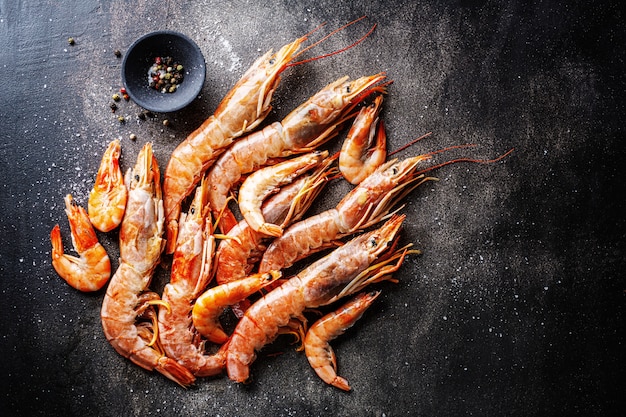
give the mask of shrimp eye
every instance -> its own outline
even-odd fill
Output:
[[[375,238],[371,238],[368,243],[368,244],[370,248],[374,248],[377,247],[377,242]]]
[[[271,58],[269,61],[270,66],[271,65],[275,64],[276,61],[275,58]]]
[[[351,88],[352,87],[348,86],[346,88],[346,93],[351,93]]]
[[[140,175],[136,174],[135,176],[135,180],[138,181],[140,181]]]
[[[392,171],[393,175],[397,175],[399,171],[398,169],[399,168],[394,166],[392,169]]]
[[[190,210],[190,212],[193,216],[195,213],[195,207],[191,207]]]

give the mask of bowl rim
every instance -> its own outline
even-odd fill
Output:
[[[122,82],[132,100],[141,107],[147,110],[162,113],[168,113],[177,111],[187,106],[197,98],[203,88],[206,77],[206,60],[200,48],[192,38],[183,33],[172,30],[158,30],[146,33],[133,41],[127,49],[122,61],[121,72]],[[129,63],[128,58],[133,50],[142,42],[150,38],[164,35],[182,39],[187,42],[198,55],[201,68],[199,82],[194,94],[191,95],[189,99],[183,101],[178,104],[167,109],[152,107],[150,103],[137,97],[129,86],[126,75],[127,67]]]

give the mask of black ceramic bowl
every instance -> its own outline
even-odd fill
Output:
[[[122,65],[122,81],[130,97],[140,106],[151,111],[165,113],[180,110],[192,102],[199,94],[204,84],[206,67],[204,58],[199,48],[193,40],[183,34],[172,31],[155,31],[147,34],[136,40],[129,48],[124,57]],[[183,65],[184,78],[174,93],[164,93],[149,86],[149,70],[155,61],[155,57],[171,57],[177,62]]]

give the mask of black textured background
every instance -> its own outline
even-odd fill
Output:
[[[624,408],[625,199],[624,172],[624,18],[616,2],[483,1],[231,1],[101,1],[0,0],[0,179],[0,388],[0,408],[5,415],[348,416],[451,415],[618,415]],[[122,168],[130,167],[144,141],[154,141],[156,155],[163,169],[173,149],[212,112],[227,91],[261,52],[279,47],[326,21],[330,30],[364,14],[368,19],[330,39],[309,56],[346,46],[377,22],[378,28],[364,43],[341,55],[289,69],[275,95],[274,110],[266,121],[278,120],[327,83],[345,74],[353,77],[386,71],[392,80],[383,114],[392,150],[431,130],[433,135],[399,155],[407,156],[462,143],[474,143],[479,146],[446,155],[491,158],[515,147],[513,155],[494,165],[456,164],[436,171],[440,180],[412,192],[403,211],[409,215],[402,240],[414,242],[424,255],[407,260],[397,276],[399,284],[380,284],[383,294],[358,324],[334,343],[341,373],[354,387],[348,394],[322,384],[287,338],[278,340],[252,367],[254,382],[242,387],[223,377],[202,380],[186,391],[158,374],[143,371],[115,353],[103,337],[98,313],[103,293],[88,295],[72,290],[55,273],[50,262],[49,230],[59,221],[66,245],[70,245],[62,198],[69,192],[84,206],[105,146],[113,138],[122,137]],[[159,29],[179,30],[193,38],[207,57],[207,79],[202,95],[187,109],[140,123],[134,118],[139,108],[124,101],[114,116],[107,107],[112,94],[120,88],[120,59],[113,55],[144,33]],[[350,187],[337,180],[315,210],[333,206]],[[117,266],[116,233],[99,234]],[[167,280],[167,268],[159,270],[153,284],[157,292]],[[123,126],[115,119],[119,114],[129,117]]]

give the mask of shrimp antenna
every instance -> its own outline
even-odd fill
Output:
[[[484,164],[488,164],[495,163],[503,159],[509,155],[513,152],[515,148],[512,148],[500,156],[492,159],[484,159],[462,158],[453,159],[433,166],[425,169],[416,173],[416,174],[420,174],[449,165],[456,163],[462,162],[466,162]],[[464,145],[458,145],[436,151],[429,153],[430,155],[443,152],[451,149],[468,147],[477,145],[471,144]]]
[[[363,36],[351,44],[345,47],[329,53],[299,61],[286,64],[285,68],[302,64],[329,57],[346,51],[356,46],[370,36],[377,26],[375,23],[370,30]],[[331,32],[319,40],[298,52],[295,56],[296,57],[313,48],[326,40],[335,34],[360,21],[366,18],[368,16],[363,16],[358,18]],[[320,29],[325,23],[312,30],[309,34],[310,34]]]
[[[433,132],[429,132],[417,138],[402,146],[396,150],[388,154],[388,156],[391,156],[404,150],[408,148],[416,143],[421,140],[431,135],[432,133]]]

